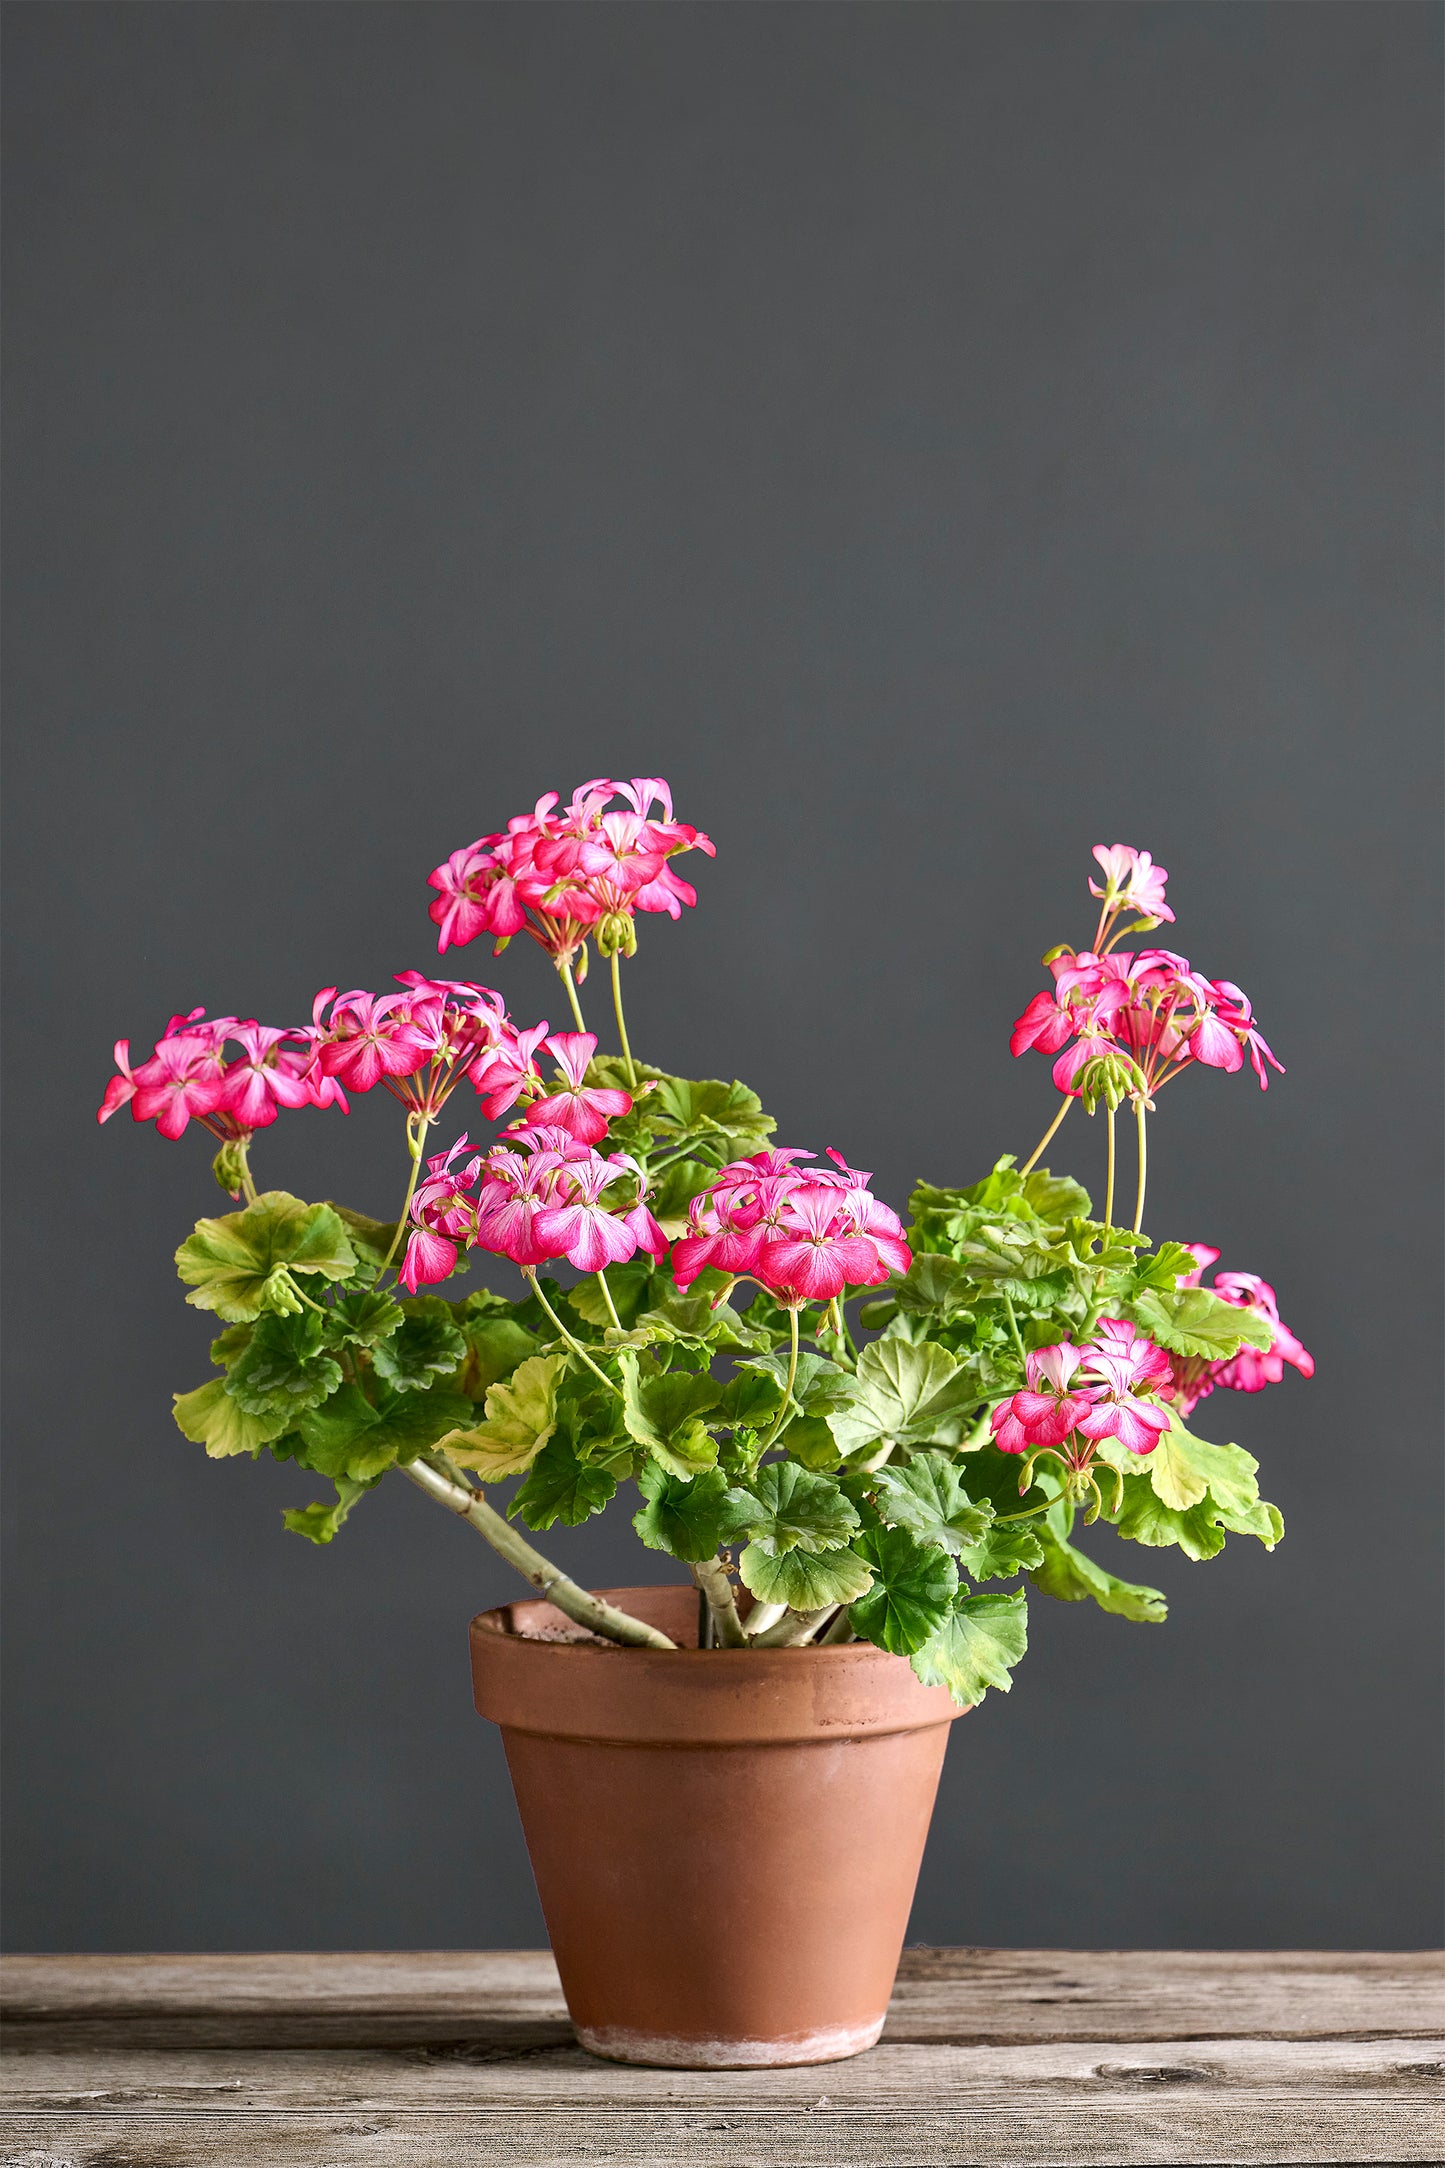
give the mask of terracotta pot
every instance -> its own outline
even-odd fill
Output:
[[[618,2061],[699,2069],[807,2064],[854,2056],[878,2039],[897,1966],[955,1704],[943,1689],[922,1687],[905,1661],[865,1644],[778,1650],[697,1649],[697,1592],[686,1586],[614,1589],[600,1592],[677,1640],[677,1650],[625,1649],[590,1639],[545,1601],[520,1601],[478,1616],[470,1628],[476,1709],[501,1727],[531,1862],[572,2021],[584,2048]]]

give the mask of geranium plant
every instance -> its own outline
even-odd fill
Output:
[[[440,950],[528,933],[552,956],[575,1028],[519,1027],[489,987],[406,971],[393,992],[322,990],[305,1028],[177,1015],[138,1067],[121,1041],[99,1119],[124,1106],[174,1140],[195,1123],[216,1140],[215,1176],[240,1209],[199,1221],[176,1255],[188,1302],[219,1320],[212,1379],[175,1397],[179,1429],[215,1458],[270,1453],[332,1483],[334,1496],[285,1513],[289,1530],[326,1545],[369,1490],[395,1471],[471,1526],[579,1627],[618,1643],[672,1647],[664,1633],[580,1588],[528,1539],[623,1502],[643,1545],[683,1562],[701,1593],[704,1645],[773,1647],[866,1638],[969,1705],[1008,1683],[1026,1644],[1025,1577],[1040,1592],[1146,1622],[1165,1616],[1160,1592],[1118,1578],[1073,1542],[1077,1525],[1103,1520],[1133,1542],[1208,1559],[1236,1532],[1275,1546],[1282,1529],[1246,1451],[1195,1436],[1184,1421],[1218,1387],[1249,1392],[1313,1363],[1254,1274],[1207,1272],[1219,1252],[1145,1234],[1147,1121],[1162,1091],[1191,1069],[1279,1069],[1237,985],[1203,977],[1174,950],[1121,945],[1171,920],[1164,870],[1125,845],[1096,849],[1098,918],[1088,948],[1049,951],[1050,986],[1027,1003],[1011,1048],[1049,1053],[1061,1105],[1041,1144],[1021,1166],[1005,1155],[972,1187],[917,1186],[908,1227],[839,1154],[777,1144],[758,1096],[741,1082],[683,1079],[633,1058],[623,1015],[621,965],[636,949],[638,917],[696,903],[672,861],[713,844],[675,816],[665,783],[593,781],[450,856],[431,876]],[[395,1220],[254,1185],[250,1148],[283,1109],[336,1109],[380,1086],[402,1106],[410,1177]],[[1105,1114],[1108,1172],[1101,1214],[1078,1182],[1037,1163],[1074,1105]],[[619,1053],[602,1054],[580,1007],[590,947],[608,964]],[[482,1252],[512,1261],[524,1292],[438,1294]],[[1136,1124],[1134,1208],[1116,1209],[1116,1117],[1127,1106]]]

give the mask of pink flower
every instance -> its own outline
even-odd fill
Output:
[[[1084,1438],[1096,1442],[1113,1435],[1132,1453],[1143,1455],[1153,1450],[1169,1424],[1169,1411],[1147,1396],[1172,1383],[1172,1370],[1167,1356],[1152,1342],[1121,1321],[1105,1320],[1085,1351],[1084,1377],[1090,1388],[1090,1403],[1079,1415],[1076,1427]]]
[[[414,1295],[420,1286],[445,1280],[455,1268],[459,1253],[457,1243],[424,1227],[416,1227],[410,1234],[398,1278],[401,1285]]]
[[[1167,870],[1153,863],[1150,853],[1117,844],[1111,847],[1095,846],[1092,854],[1104,872],[1106,885],[1102,888],[1091,879],[1088,890],[1094,897],[1102,899],[1109,914],[1129,909],[1153,921],[1173,921],[1174,914],[1164,901]]]
[[[525,931],[559,962],[570,960],[594,928],[604,949],[633,948],[632,919],[637,912],[667,911],[675,919],[683,906],[695,903],[695,892],[671,870],[670,858],[691,848],[714,854],[712,842],[698,830],[673,819],[671,793],[660,778],[637,778],[622,784],[602,777],[581,785],[562,811],[556,793],[544,794],[531,814],[512,818],[506,828],[454,853],[428,877],[438,893],[430,908],[442,951],[490,932],[499,948],[514,935]],[[617,810],[611,802],[620,796],[629,810]]]
[[[890,1276],[875,1243],[857,1232],[854,1214],[840,1209],[838,1195],[830,1188],[810,1184],[794,1192],[786,1201],[787,1230],[764,1240],[753,1268],[756,1277],[791,1308],[809,1301],[829,1301],[847,1286],[874,1285]]]
[[[1282,1380],[1284,1363],[1289,1362],[1305,1379],[1314,1376],[1314,1359],[1279,1316],[1275,1290],[1255,1274],[1228,1272],[1215,1274],[1213,1291],[1226,1301],[1264,1317],[1273,1335],[1273,1346],[1265,1352],[1244,1346],[1235,1356],[1215,1367],[1211,1384],[1250,1393]]]
[[[751,1275],[792,1308],[809,1301],[830,1301],[847,1287],[873,1286],[908,1268],[913,1258],[896,1215],[867,1190],[868,1178],[830,1150],[836,1169],[807,1171],[796,1163],[814,1155],[796,1148],[775,1148],[726,1165],[689,1208],[689,1232],[673,1245],[673,1277],[685,1290],[708,1265],[735,1276]]]
[[[332,1002],[331,1016],[319,1046],[322,1069],[353,1091],[366,1092],[387,1078],[412,1075],[429,1061],[432,1050],[430,1035],[412,1017],[413,995],[403,994],[375,996],[361,989],[338,995],[335,988],[327,988],[317,995],[312,1017],[320,1028],[322,1007]]]
[[[1029,1352],[1025,1359],[1026,1388],[991,1410],[990,1423],[998,1449],[1013,1453],[1062,1446],[1092,1398],[1089,1387],[1080,1381],[1082,1353],[1067,1341]]]
[[[306,1077],[310,1059],[284,1043],[295,1036],[287,1031],[250,1022],[236,1024],[231,1034],[245,1050],[242,1058],[228,1065],[218,1106],[232,1114],[243,1127],[252,1130],[274,1123],[279,1107],[296,1108],[313,1102],[313,1094]]]
[[[611,1120],[631,1111],[632,1097],[624,1090],[586,1086],[585,1075],[598,1043],[592,1033],[557,1033],[544,1042],[557,1061],[562,1074],[562,1087],[529,1107],[529,1121],[564,1127],[586,1144],[594,1144],[604,1136]]]
[[[151,1058],[130,1073],[131,1093],[116,1098],[109,1111],[128,1096],[135,1121],[154,1120],[159,1133],[173,1140],[182,1135],[191,1118],[206,1119],[216,1111],[224,1088],[224,1042],[235,1020],[228,1018],[199,1023],[204,1011],[195,1011],[187,1018],[173,1018],[167,1034],[158,1041]]]
[[[551,1255],[564,1255],[578,1269],[592,1274],[631,1257],[637,1248],[637,1239],[623,1217],[615,1216],[598,1202],[603,1191],[617,1180],[619,1170],[607,1161],[594,1157],[588,1161],[566,1163],[558,1172],[556,1190],[565,1201],[540,1208],[535,1217],[535,1239]]]
[[[543,1021],[520,1034],[509,1028],[496,1043],[483,1051],[471,1065],[467,1073],[481,1097],[483,1112],[489,1120],[495,1120],[516,1102],[525,1089],[540,1082],[535,1059],[536,1048],[546,1040],[548,1025]]]

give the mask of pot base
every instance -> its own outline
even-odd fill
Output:
[[[652,2035],[619,2027],[573,2027],[581,2047],[603,2059],[646,2066],[691,2069],[737,2069],[802,2066],[847,2059],[872,2048],[882,2032],[883,2018],[862,2025],[827,2028],[770,2039],[690,2039]]]

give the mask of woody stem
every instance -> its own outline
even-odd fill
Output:
[[[743,1646],[746,1636],[737,1609],[735,1595],[722,1557],[716,1557],[691,1564],[689,1568],[693,1581],[704,1597],[712,1617],[717,1643],[722,1646]]]
[[[677,1646],[666,1634],[588,1593],[534,1549],[504,1517],[496,1512],[479,1493],[461,1487],[423,1458],[403,1466],[401,1471],[426,1494],[470,1523],[510,1565],[520,1572],[543,1597],[577,1623],[606,1638],[627,1645],[667,1649]]]

